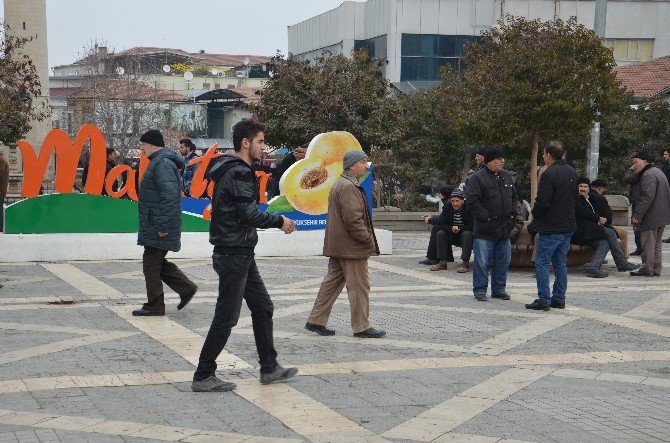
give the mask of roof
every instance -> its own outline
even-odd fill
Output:
[[[254,88],[252,87],[236,87],[231,90],[245,97],[241,100],[247,104],[252,104],[260,102],[261,95],[263,88],[259,87]]]
[[[109,82],[109,98],[113,100],[121,100],[126,99],[130,96],[137,100],[154,101],[165,101],[184,102],[188,101],[188,97],[181,93],[174,91],[151,87],[140,82],[136,82],[132,83],[132,88],[126,81],[118,80],[113,80]],[[70,97],[83,99],[92,98],[94,93],[92,88],[82,88],[82,89],[70,95]],[[98,87],[98,95],[107,94],[102,87]]]
[[[431,89],[437,86],[442,82],[439,81],[405,81],[401,82],[392,83],[393,88],[394,87],[404,94],[413,94],[419,91],[423,91]]]
[[[638,63],[625,66],[616,67],[614,70],[619,82],[636,97],[641,98],[649,98],[666,93],[670,93],[670,55],[645,62]]]
[[[188,97],[188,98],[198,100],[227,100],[242,99],[246,97],[241,94],[230,89],[198,89],[196,90],[190,90],[182,91],[180,92]]]
[[[235,67],[244,65],[244,61],[248,59],[248,65],[257,65],[270,62],[272,57],[268,56],[250,55],[218,54],[200,53],[192,53],[179,49],[155,47],[134,47],[118,52],[111,52],[107,54],[106,58],[112,58],[128,56],[149,55],[160,55],[169,54],[173,56],[180,56],[190,59],[190,63],[194,65],[209,66],[218,66]],[[73,64],[88,64],[94,56],[90,55],[74,62]]]
[[[67,98],[79,92],[82,89],[78,87],[49,87],[49,93],[50,97],[55,98]]]

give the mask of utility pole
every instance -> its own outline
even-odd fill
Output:
[[[599,151],[600,137],[600,122],[596,121],[590,133],[590,143],[587,150],[586,167],[586,176],[591,180],[597,179],[598,174]],[[596,0],[595,7],[594,30],[599,37],[605,38],[607,4],[607,0]]]

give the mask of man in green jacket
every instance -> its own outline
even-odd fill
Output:
[[[168,251],[179,251],[181,247],[181,187],[179,169],[183,168],[185,162],[175,151],[165,148],[162,133],[157,130],[149,130],[140,137],[140,151],[151,161],[140,182],[138,200],[139,220],[138,245],[144,246],[143,263],[143,272],[145,277],[148,300],[141,308],[131,312],[135,316],[163,316],[165,311],[163,282],[180,295],[181,301],[176,309],[181,310],[192,299],[198,288],[174,263],[168,262],[165,258]]]

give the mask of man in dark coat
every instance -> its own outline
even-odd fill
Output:
[[[619,272],[633,271],[639,267],[627,261],[620,245],[616,231],[612,229],[605,214],[601,214],[598,208],[604,206],[601,200],[606,200],[596,192],[590,189],[588,177],[580,177],[577,181],[578,185],[575,212],[577,226],[570,243],[581,245],[589,245],[595,249],[594,255],[586,270],[586,276],[593,278],[603,278],[610,275],[601,268],[607,253],[611,251],[616,265]]]
[[[199,165],[195,164],[189,166],[189,162],[194,159],[198,158],[195,144],[188,138],[184,138],[180,140],[179,151],[183,158],[184,162],[184,167],[182,173],[182,190],[185,196],[190,196],[190,190],[194,175]]]
[[[139,187],[138,205],[139,219],[138,245],[144,246],[143,263],[143,272],[145,277],[148,300],[141,309],[132,311],[133,316],[163,316],[165,311],[163,281],[180,296],[179,310],[188,304],[198,289],[197,285],[185,276],[174,263],[168,262],[165,258],[168,251],[180,251],[180,245],[182,216],[181,203],[181,190],[179,169],[183,167],[183,159],[174,151],[164,147],[164,138],[159,130],[149,130],[140,137],[140,149],[150,161]]]
[[[436,246],[439,262],[434,265],[429,269],[432,271],[447,270],[449,258],[453,259],[453,253],[452,246],[460,246],[462,249],[461,259],[463,264],[457,269],[457,273],[467,273],[470,269],[470,259],[474,240],[472,215],[469,212],[465,204],[463,192],[456,188],[451,194],[450,199],[446,201],[443,207],[442,213],[438,216],[423,215],[424,221],[428,224],[441,227],[436,234]]]
[[[491,148],[486,150],[484,161],[485,167],[476,172],[469,180],[466,189],[466,201],[474,219],[474,251],[473,294],[478,301],[487,301],[488,274],[491,270],[491,297],[509,301],[510,297],[506,291],[506,285],[508,269],[511,258],[511,249],[510,234],[515,225],[516,209],[516,195],[511,177],[502,169],[505,162],[503,152],[496,148]]]
[[[638,172],[637,181],[631,185],[631,195],[635,210],[633,217],[633,226],[636,231],[640,231],[640,236],[642,247],[642,266],[639,270],[631,272],[631,276],[659,276],[662,268],[662,236],[665,226],[670,223],[670,188],[665,174],[659,169],[650,164],[651,156],[644,150],[639,150],[633,155],[632,166],[633,171]]]
[[[437,248],[436,236],[439,231],[447,228],[440,225],[432,225],[428,246],[425,259],[421,260],[417,263],[425,265],[434,265],[438,263]],[[443,205],[443,210],[449,203],[449,199],[455,187],[446,185],[440,188],[439,195]],[[449,263],[454,261],[453,255],[448,255],[447,260]]]
[[[220,392],[235,389],[235,383],[222,381],[216,377],[217,359],[227,343],[232,329],[238,322],[243,299],[251,312],[252,324],[260,365],[260,382],[265,384],[288,379],[298,374],[297,368],[285,368],[278,364],[273,335],[273,304],[260,275],[255,259],[254,252],[258,239],[256,228],[278,228],[288,234],[295,230],[295,225],[290,219],[276,214],[260,211],[258,207],[259,189],[255,173],[250,165],[261,158],[265,145],[265,125],[245,118],[233,126],[234,153],[225,153],[211,169],[208,178],[215,182],[210,229],[210,243],[214,244],[213,267],[219,277],[218,297],[212,322],[201,351],[198,365],[193,377],[192,390],[196,392]]]
[[[548,311],[552,307],[561,309],[565,308],[565,296],[567,289],[567,254],[570,248],[570,239],[576,228],[575,214],[576,174],[574,168],[566,164],[564,158],[564,151],[562,141],[552,140],[545,145],[543,156],[544,162],[547,167],[539,181],[539,188],[532,212],[534,232],[539,233],[539,238],[535,245],[537,251],[535,260],[538,297],[534,302],[524,306],[528,309]],[[553,263],[555,278],[552,295],[549,288],[549,269]]]

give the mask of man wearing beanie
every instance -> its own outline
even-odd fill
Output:
[[[181,300],[177,308],[180,310],[188,304],[197,290],[197,285],[185,276],[174,263],[168,262],[165,258],[168,251],[180,251],[180,246],[182,213],[181,204],[181,186],[179,170],[184,167],[184,161],[175,151],[165,148],[162,133],[157,130],[149,130],[140,137],[140,150],[150,161],[139,187],[138,204],[139,222],[138,245],[144,246],[143,263],[143,272],[145,277],[148,301],[141,308],[131,312],[135,316],[164,316],[165,308],[163,286],[163,281],[180,296]]]
[[[379,250],[371,220],[369,207],[364,190],[358,182],[368,170],[367,155],[362,151],[353,150],[346,153],[343,160],[344,171],[329,192],[328,211],[324,242],[323,254],[329,258],[328,272],[322,283],[313,307],[304,329],[326,336],[334,335],[335,331],[326,327],[334,303],[346,284],[351,314],[351,323],[354,336],[366,338],[379,338],[385,336],[385,331],[373,328],[369,321],[369,295],[370,287],[368,271],[368,257],[379,255]]]
[[[472,217],[467,208],[464,199],[464,193],[459,189],[455,189],[451,194],[449,201],[444,203],[442,213],[438,216],[431,216],[427,214],[423,215],[424,221],[428,224],[442,227],[436,234],[436,238],[437,254],[439,261],[429,269],[432,271],[448,270],[448,259],[453,257],[452,246],[456,245],[462,247],[462,255],[461,253],[462,264],[457,270],[458,273],[467,273],[470,269],[470,260],[474,238],[472,230]]]
[[[261,160],[265,146],[266,125],[249,119],[244,119],[233,126],[233,153],[226,152],[212,168],[207,176],[215,185],[212,203],[210,230],[210,243],[214,245],[213,258],[213,267],[219,277],[218,296],[212,322],[201,351],[191,387],[194,392],[214,392],[229,391],[237,388],[234,383],[221,380],[216,376],[217,359],[230,337],[232,328],[238,323],[243,299],[251,312],[252,325],[260,366],[260,383],[266,384],[287,380],[295,376],[298,368],[287,368],[278,364],[273,335],[273,303],[260,275],[254,253],[258,238],[256,228],[278,228],[288,235],[296,229],[293,221],[283,216],[258,210],[259,188],[255,173],[250,164]]]
[[[476,165],[474,170],[475,172],[485,167],[485,156],[486,150],[485,148],[481,148],[475,152],[475,159]]]
[[[466,187],[466,198],[467,204],[474,217],[474,254],[473,287],[474,297],[480,301],[487,301],[488,275],[490,268],[491,272],[491,297],[509,301],[510,297],[506,291],[506,283],[509,264],[511,260],[511,251],[510,234],[514,227],[517,208],[517,199],[512,180],[508,173],[502,170],[505,162],[503,152],[496,148],[491,148],[486,150],[484,157],[485,167],[476,172],[470,179]]]
[[[662,237],[665,225],[670,224],[670,190],[666,176],[661,170],[650,164],[651,156],[646,150],[640,149],[633,155],[631,171],[637,174],[637,178],[631,185],[631,202],[635,208],[632,221],[634,230],[639,231],[642,249],[642,266],[639,270],[631,272],[631,276],[659,276],[662,268]]]
[[[538,233],[539,237],[535,245],[536,253],[535,263],[538,298],[532,303],[524,305],[527,309],[547,311],[552,307],[561,309],[565,308],[565,296],[567,289],[567,254],[570,249],[571,238],[576,228],[575,205],[577,182],[576,170],[565,162],[563,145],[561,141],[553,140],[546,143],[543,153],[543,157],[546,168],[539,183],[538,193],[532,210],[534,230]],[[549,283],[550,265],[554,265],[555,278],[552,295]]]

